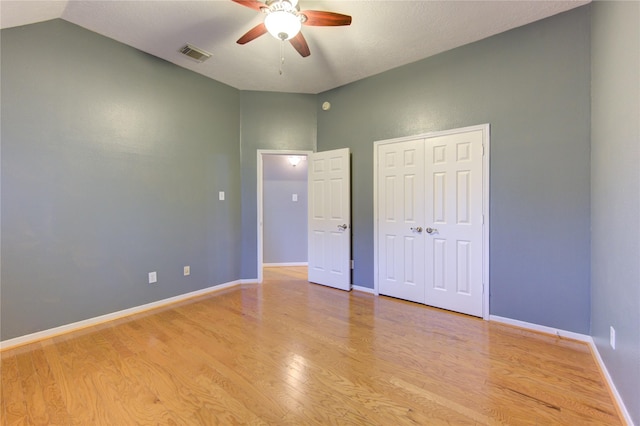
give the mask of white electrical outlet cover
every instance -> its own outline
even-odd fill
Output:
[[[616,337],[615,330],[613,326],[610,326],[610,345],[615,351],[616,345]]]
[[[150,272],[148,275],[148,279],[150,284],[158,282],[157,281],[157,272]]]

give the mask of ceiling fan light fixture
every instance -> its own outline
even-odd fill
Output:
[[[333,12],[313,10],[300,10],[297,0],[231,0],[234,2],[262,13],[266,14],[264,21],[252,28],[237,40],[237,44],[243,45],[269,32],[275,38],[282,41],[289,41],[292,47],[304,58],[310,55],[308,43],[300,30],[302,25],[320,27],[348,26],[353,21],[351,16]],[[280,43],[281,55],[281,64],[284,60],[283,51],[285,43]]]
[[[299,17],[291,12],[283,10],[277,10],[269,13],[265,18],[264,23],[269,33],[277,39],[285,41],[295,37],[300,32],[301,24]]]

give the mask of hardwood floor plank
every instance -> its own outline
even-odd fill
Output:
[[[274,404],[261,393],[256,391],[253,387],[250,380],[246,380],[233,369],[226,366],[221,360],[228,358],[217,356],[221,353],[215,348],[204,350],[199,347],[187,346],[178,341],[167,341],[167,346],[165,350],[157,350],[153,352],[155,361],[164,355],[165,359],[158,363],[165,368],[171,369],[170,362],[175,364],[176,358],[183,361],[179,365],[193,366],[186,377],[182,378],[181,386],[190,390],[196,400],[196,406],[204,403],[211,407],[215,407],[219,399],[211,394],[211,389],[226,393],[225,399],[235,400],[236,410],[249,412],[255,410],[261,417],[275,421],[280,419],[285,412],[278,413],[279,410],[268,410],[264,408]],[[189,337],[195,341],[200,341],[207,346],[211,341],[196,334]],[[145,318],[156,327],[167,323],[165,322],[156,322],[157,318]],[[168,327],[176,327],[180,322],[175,319]],[[179,328],[181,334],[185,334],[185,329]],[[187,335],[194,334],[193,329],[191,329]],[[256,402],[264,402],[265,404],[256,404]],[[247,416],[253,417],[253,413]],[[176,374],[172,377],[176,379]]]
[[[436,394],[399,378],[391,378],[391,384],[397,387],[402,391],[411,395],[413,399],[422,400],[421,403],[433,403],[447,409],[448,417],[451,418],[451,411],[457,414],[468,418],[477,423],[489,425],[499,425],[506,424],[499,420],[491,418],[473,409],[457,403],[448,399],[442,397]],[[461,420],[456,416],[456,422]]]
[[[108,360],[101,354],[94,350],[90,334],[83,333],[75,339],[70,335],[53,337],[54,344],[44,348],[53,374],[57,379],[71,419],[72,424],[82,425],[91,424],[117,424],[119,420],[119,409],[114,409],[109,400],[105,400],[100,389],[99,375],[103,365],[108,364]]]
[[[537,333],[391,298],[359,292],[345,292],[306,282],[305,267],[266,268],[262,285],[244,285],[3,352],[2,357],[2,425],[17,424],[154,424],[417,425],[555,425],[618,425],[622,423],[588,346],[584,343]]]
[[[43,350],[39,348],[32,351],[32,362],[41,388],[43,393],[43,397],[47,408],[48,418],[47,424],[52,425],[69,425],[71,422],[70,417],[66,409],[66,404],[63,400],[58,383],[52,373]]]
[[[43,346],[43,351],[49,365],[51,373],[59,388],[61,397],[69,414],[69,424],[74,425],[86,424],[90,418],[78,418],[77,412],[87,413],[91,410],[84,403],[91,400],[94,394],[94,391],[89,392],[86,398],[78,398],[77,401],[80,405],[75,404],[76,400],[71,395],[83,395],[83,388],[72,385],[73,377],[72,373],[63,366],[65,362],[60,354],[63,349],[62,344],[48,344]]]
[[[39,380],[32,361],[32,352],[25,352],[17,355],[16,358],[24,395],[29,395],[29,403],[26,404],[27,410],[27,423],[34,424],[45,425],[49,423],[49,418],[47,410],[47,402],[45,398],[44,390]]]
[[[27,424],[27,416],[26,399],[23,393],[20,374],[16,357],[15,355],[7,355],[3,354],[2,359],[1,375],[3,418],[3,424],[12,425]]]

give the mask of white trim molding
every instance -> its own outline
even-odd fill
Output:
[[[541,325],[526,322],[494,315],[490,315],[489,320],[506,324],[547,334],[555,335],[559,337],[567,338],[584,342],[592,342],[591,336],[587,335],[563,330]]]
[[[489,320],[521,328],[565,338],[576,340],[586,343],[589,347],[607,385],[614,400],[620,414],[627,425],[634,426],[632,419],[607,369],[605,364],[600,355],[596,345],[591,336],[550,327],[498,316],[494,315],[490,315]]]
[[[0,341],[0,351],[34,342],[55,336],[68,333],[92,326],[140,313],[146,311],[165,306],[203,295],[234,287],[245,283],[237,279],[236,281],[220,284],[203,289],[138,306],[87,319],[18,337],[10,339],[4,341]]]
[[[593,339],[590,337],[589,345],[605,380],[616,403],[620,413],[627,425],[634,426],[634,424],[630,414],[625,405],[622,398],[617,389],[610,375]]]

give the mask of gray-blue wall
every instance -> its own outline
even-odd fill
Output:
[[[257,264],[257,150],[301,150],[314,151],[316,144],[316,95],[292,94],[269,92],[241,91],[241,144],[242,204],[242,278],[252,280],[258,277]]]
[[[139,305],[238,279],[240,274],[240,250],[239,91],[61,20],[2,30],[2,103],[1,158],[2,192],[2,336],[3,340]],[[147,284],[149,271],[158,271],[158,284]],[[184,265],[191,265],[191,276],[182,277]],[[220,190],[227,191],[226,201],[217,201]]]
[[[600,354],[636,425],[640,423],[640,146],[640,2],[595,2],[592,6],[592,178],[592,303],[591,332]],[[616,329],[616,350],[609,346],[609,326]]]
[[[307,202],[307,165],[306,156],[299,164],[294,167],[290,164],[286,155],[263,155],[263,263],[268,264],[299,263],[307,263]],[[295,193],[297,201],[292,200]]]
[[[590,153],[590,15],[588,7],[583,7],[369,78],[320,94],[317,102],[331,101],[330,111],[318,111],[318,151],[348,146],[352,153],[354,285],[373,288],[373,141],[486,123],[491,123],[490,246],[490,314],[581,333],[589,333],[590,301],[590,185],[589,181]]]

